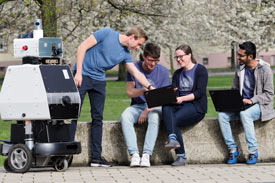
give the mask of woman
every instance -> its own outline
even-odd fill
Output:
[[[175,51],[175,58],[181,68],[175,71],[172,82],[177,94],[177,100],[176,104],[174,104],[163,106],[163,118],[167,134],[168,134],[169,140],[165,147],[167,149],[175,149],[177,157],[176,161],[171,165],[176,166],[182,166],[187,163],[183,141],[180,127],[182,127],[196,124],[203,119],[207,110],[207,101],[206,90],[208,79],[208,74],[206,68],[202,65],[197,63],[193,56],[190,46],[186,45],[182,45],[177,47]]]

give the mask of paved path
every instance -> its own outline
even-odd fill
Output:
[[[70,167],[66,172],[57,172],[52,169],[32,169],[28,172],[24,174],[6,173],[2,166],[0,169],[0,183],[10,183],[14,182],[19,183],[91,183],[147,183],[198,183],[275,183],[275,163],[258,163],[257,165],[248,166],[244,164],[239,164],[231,166],[223,164],[199,165],[188,165],[184,167],[158,166],[153,166],[150,168],[130,168],[126,166],[116,166],[109,168],[74,167]]]

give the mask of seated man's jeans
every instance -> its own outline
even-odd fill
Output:
[[[222,134],[224,138],[226,144],[229,150],[233,150],[236,149],[237,145],[233,137],[231,128],[230,123],[231,120],[240,120],[242,123],[244,129],[247,145],[248,143],[248,152],[250,153],[258,149],[255,133],[254,125],[254,121],[260,119],[261,113],[260,107],[259,104],[256,104],[243,111],[235,113],[229,112],[219,112],[218,115],[218,119]]]
[[[147,104],[136,104],[131,106],[130,106],[125,109],[121,116],[121,122],[123,134],[125,139],[129,154],[131,155],[135,153],[139,153],[139,151],[137,145],[137,139],[136,134],[134,128],[134,124],[138,123],[139,116],[141,115],[143,111],[147,108]],[[159,122],[161,118],[161,107],[158,107],[149,112],[148,117],[148,125],[146,133],[144,145],[143,149],[143,153],[147,153],[151,155],[152,155],[153,150],[158,134],[159,126]]]

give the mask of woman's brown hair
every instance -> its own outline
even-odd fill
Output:
[[[197,62],[193,56],[192,50],[190,46],[188,45],[183,44],[179,46],[175,49],[176,50],[174,51],[181,50],[187,55],[189,55],[191,52],[191,59],[192,63],[196,64]]]

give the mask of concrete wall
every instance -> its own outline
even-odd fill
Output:
[[[186,153],[189,163],[224,163],[227,159],[228,153],[222,137],[217,119],[203,119],[199,124],[182,129],[183,137],[185,145]],[[130,158],[127,150],[119,121],[104,121],[102,147],[102,155],[107,160],[115,164],[124,165],[129,165]],[[256,121],[255,124],[256,133],[259,149],[259,162],[266,162],[275,161],[275,119],[268,122],[264,122]],[[79,122],[77,129],[76,140],[81,141],[82,147],[82,154],[74,156],[73,165],[77,166],[80,165],[88,165],[90,152],[89,145],[89,140],[90,123],[83,122]],[[163,148],[167,140],[167,136],[162,124],[159,133],[151,161],[152,165],[167,164],[172,163],[175,157],[174,151],[168,151]],[[241,151],[240,160],[244,162],[247,157],[247,146],[242,126],[240,121],[233,121],[232,124],[233,133]],[[135,127],[138,139],[138,145],[141,152],[145,135],[145,131],[147,126],[146,124]]]

